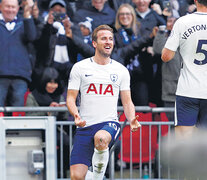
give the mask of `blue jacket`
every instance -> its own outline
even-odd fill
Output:
[[[23,20],[17,17],[16,24],[13,30],[9,31],[7,29],[3,21],[0,21],[0,77],[11,77],[22,78],[28,81],[31,81],[31,78],[32,68],[27,47],[28,42],[35,40],[36,36],[36,30],[35,25],[33,19],[25,19]]]
[[[102,24],[106,24],[112,26],[114,25],[115,19],[115,11],[109,6],[107,2],[106,2],[102,11],[99,11],[91,5],[91,2],[85,6],[84,9],[81,9],[77,11],[74,15],[73,20],[74,23],[78,23],[81,22],[86,21],[86,16],[94,20],[91,22],[93,31],[97,26],[98,26]]]

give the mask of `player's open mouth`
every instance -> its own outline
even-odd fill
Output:
[[[103,48],[107,49],[111,49],[111,47],[110,46],[106,46]]]

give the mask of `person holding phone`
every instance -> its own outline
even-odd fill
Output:
[[[40,39],[38,40],[36,44],[37,50],[37,59],[34,76],[38,76],[39,72],[41,72],[45,67],[50,66],[48,67],[53,67],[59,72],[60,76],[64,83],[66,88],[67,82],[67,78],[69,74],[70,70],[73,65],[77,60],[77,53],[76,49],[75,49],[72,41],[68,41],[65,35],[65,30],[63,24],[63,20],[67,19],[70,21],[70,25],[73,30],[80,36],[81,34],[79,27],[75,27],[70,20],[66,13],[66,9],[67,7],[65,1],[61,0],[52,0],[49,5],[49,12],[47,16],[45,18],[45,25],[44,25]]]
[[[178,18],[180,17],[179,10],[179,2],[176,0],[164,0],[162,4],[162,8],[163,8],[162,14],[166,17],[168,17],[172,16]]]

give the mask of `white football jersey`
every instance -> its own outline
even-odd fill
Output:
[[[107,121],[118,121],[117,112],[117,104],[119,95],[119,91],[126,90],[130,90],[130,76],[128,70],[121,64],[114,60],[112,60],[106,65],[100,65],[93,61],[93,58],[89,58],[76,63],[73,67],[71,71],[69,80],[68,89],[79,90],[81,95],[80,112],[81,119],[86,121],[86,126],[87,126]]]
[[[183,16],[178,19],[175,23],[172,31],[164,47],[173,51],[176,51],[178,48],[183,59],[183,66],[182,66],[178,83],[177,90],[176,94],[178,95],[195,98],[207,99],[207,13],[195,12],[195,13]]]

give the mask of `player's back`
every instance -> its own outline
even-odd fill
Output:
[[[207,13],[195,12],[197,13],[190,14],[182,17],[178,19],[174,26],[169,39],[169,43],[165,47],[170,49],[174,51],[179,50],[183,60],[183,67],[182,67],[179,80],[176,95],[182,95],[190,97],[201,98],[207,98],[207,80],[206,82],[207,76]]]
[[[205,63],[205,62],[201,61],[207,59],[207,47],[205,47],[207,44],[207,13],[203,13],[195,12],[197,13],[190,14],[182,17],[178,20],[180,36],[179,42],[180,46],[180,52],[184,60],[186,59],[190,59],[194,61],[195,59],[199,60],[194,62],[194,63],[199,64]]]

